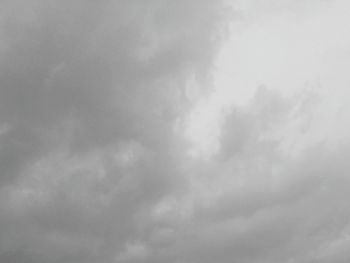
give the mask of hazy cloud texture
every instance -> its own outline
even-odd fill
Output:
[[[208,263],[215,262],[278,263],[348,262],[350,258],[350,210],[348,204],[350,185],[349,96],[350,36],[349,2],[342,0],[269,1],[157,0],[99,1],[67,0],[4,0],[0,5],[0,263],[158,263]]]

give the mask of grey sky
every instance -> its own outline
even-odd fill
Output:
[[[266,1],[250,0],[225,1],[203,0],[128,0],[76,1],[60,0],[3,0],[0,4],[0,263],[165,263],[233,263],[279,263],[348,262],[350,258],[350,210],[348,204],[350,186],[349,91],[350,42],[348,13],[350,6],[345,0]]]

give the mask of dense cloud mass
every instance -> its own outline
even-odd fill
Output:
[[[219,42],[223,36],[220,32],[227,12],[225,6],[219,1],[82,1],[32,1],[13,0],[1,2],[0,122],[1,126],[0,150],[1,184],[0,225],[0,261],[6,263],[17,262],[125,262],[139,260],[144,261],[146,256],[143,246],[137,244],[148,237],[153,230],[154,224],[151,218],[152,209],[163,197],[184,188],[184,175],[180,172],[182,156],[178,153],[185,147],[185,143],[175,131],[175,122],[189,109],[189,101],[186,97],[187,78],[201,79],[207,74]]]
[[[350,258],[350,209],[347,203],[350,188],[349,91],[350,78],[347,70],[350,66],[349,5],[345,0],[266,1],[250,0],[160,0],[100,0],[5,0],[0,3],[0,263],[7,263],[198,263],[258,263],[278,263],[348,262]]]

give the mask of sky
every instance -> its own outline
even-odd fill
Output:
[[[350,73],[350,2],[345,0],[127,0],[1,0],[0,5],[0,263],[317,263],[344,263],[350,260],[350,209],[347,201],[350,197],[350,105]]]

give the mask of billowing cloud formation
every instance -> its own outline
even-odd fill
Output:
[[[191,74],[199,74],[210,60],[216,37],[212,33],[221,14],[219,4],[201,1],[200,8],[196,2],[173,4],[162,1],[155,1],[147,4],[140,1],[125,3],[121,1],[103,1],[98,3],[81,1],[72,2],[66,1],[34,1],[30,2],[16,1],[8,1],[3,4],[2,40],[4,48],[1,65],[1,122],[12,131],[3,135],[2,168],[3,180],[13,176],[23,164],[44,154],[52,147],[52,136],[62,138],[62,133],[66,134],[71,150],[84,150],[90,147],[103,146],[117,140],[137,139],[149,144],[162,144],[168,133],[168,123],[176,114],[184,80]],[[52,134],[60,130],[57,135]]]
[[[117,262],[125,260],[144,250],[133,244],[146,235],[150,224],[147,220],[150,208],[164,195],[177,190],[181,185],[183,175],[179,171],[181,157],[177,152],[185,145],[175,130],[175,121],[183,115],[188,105],[186,97],[186,83],[189,78],[201,78],[209,68],[221,37],[220,28],[226,14],[226,8],[221,1],[123,1],[16,1],[1,2],[0,122],[1,126],[0,151],[1,183],[0,226],[0,262]]]
[[[221,1],[202,0],[158,1],[72,1],[16,0],[1,2],[0,30],[0,262],[93,263],[169,262],[173,263],[220,262],[286,262],[345,262],[349,260],[350,210],[347,204],[350,189],[348,156],[350,151],[349,136],[348,75],[350,38],[343,34],[350,25],[346,11],[350,6],[345,0],[321,1],[312,0],[297,4],[293,1],[231,1],[232,7]],[[232,33],[221,54],[217,55],[228,28]],[[233,8],[234,17],[229,27],[227,19]]]

